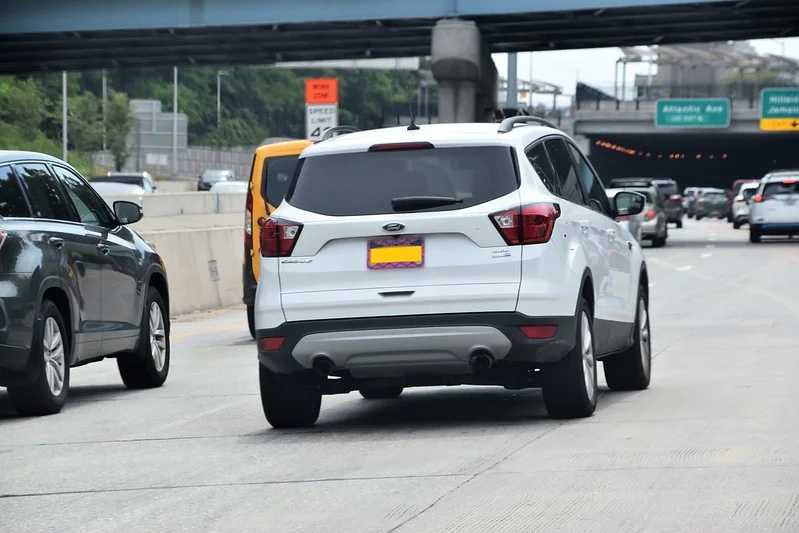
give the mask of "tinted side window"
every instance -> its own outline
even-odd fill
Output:
[[[296,169],[299,157],[298,155],[293,155],[289,156],[284,156],[268,158],[264,161],[262,179],[262,195],[268,204],[276,208],[283,200],[286,194],[290,182]]]
[[[41,163],[25,163],[14,165],[27,190],[34,216],[40,218],[69,221],[74,221],[74,216],[67,200],[63,195],[54,176],[52,176],[45,165]]]
[[[560,139],[553,139],[545,141],[545,145],[557,177],[562,196],[568,200],[579,205],[584,205],[586,204],[579,187],[577,174],[565,144]]]
[[[89,185],[85,184],[81,179],[68,169],[54,165],[53,170],[60,179],[82,222],[86,224],[92,224],[100,226],[106,226],[110,224],[111,217],[105,204],[91,189]]]
[[[581,182],[588,195],[590,207],[606,214],[610,212],[610,207],[605,190],[599,178],[593,171],[587,161],[576,147],[569,143],[567,143],[571,152],[579,172]]]
[[[22,190],[10,166],[2,166],[0,169],[0,216],[7,217],[30,217],[31,215]]]
[[[558,179],[552,166],[547,153],[543,145],[539,143],[533,147],[526,151],[526,156],[536,173],[550,192],[559,196],[562,194],[558,184]]]
[[[460,201],[443,206],[424,209],[425,212],[449,211],[468,208],[502,197],[518,189],[518,177],[511,148],[504,146],[469,146],[334,154],[305,157],[286,199],[291,205],[304,210],[331,216],[371,215],[395,213],[392,199],[425,196],[450,197]]]

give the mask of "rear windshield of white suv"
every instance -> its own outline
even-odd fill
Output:
[[[399,198],[428,197],[441,197],[458,199],[457,203],[427,208],[424,212],[458,210],[481,204],[506,195],[517,189],[519,184],[511,148],[504,146],[471,146],[389,151],[348,153],[313,156],[302,159],[296,176],[285,199],[294,207],[320,214],[332,216],[372,215],[395,213],[391,200]]]
[[[792,183],[773,182],[765,184],[763,195],[766,196],[785,195],[792,194],[799,194],[799,181]]]

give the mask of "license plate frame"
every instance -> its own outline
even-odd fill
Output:
[[[423,268],[425,265],[425,238],[421,236],[408,236],[404,235],[371,239],[367,241],[366,265],[368,270],[382,270]]]

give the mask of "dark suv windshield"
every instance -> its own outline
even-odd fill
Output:
[[[674,182],[660,182],[656,181],[655,183],[659,191],[664,197],[668,197],[680,194],[678,185]]]
[[[468,208],[503,196],[517,189],[519,185],[510,147],[496,146],[460,147],[353,153],[313,156],[301,160],[298,174],[287,197],[290,204],[300,209],[331,216],[394,214],[393,199],[426,196],[457,198],[460,202],[428,208],[424,211],[442,211]]]

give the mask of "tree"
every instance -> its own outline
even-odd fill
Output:
[[[74,150],[83,154],[89,154],[99,150],[102,145],[102,118],[101,103],[97,97],[90,93],[86,92],[78,96],[71,98],[68,103],[69,117],[69,139]]]
[[[14,126],[28,139],[32,138],[39,132],[46,115],[46,109],[42,92],[34,81],[30,80],[11,79],[0,79],[0,123],[5,123]]]
[[[121,170],[130,154],[127,143],[127,139],[134,125],[134,118],[127,95],[113,90],[109,92],[109,100],[107,104],[106,123],[106,142],[108,148],[114,156],[115,168],[118,172]]]

